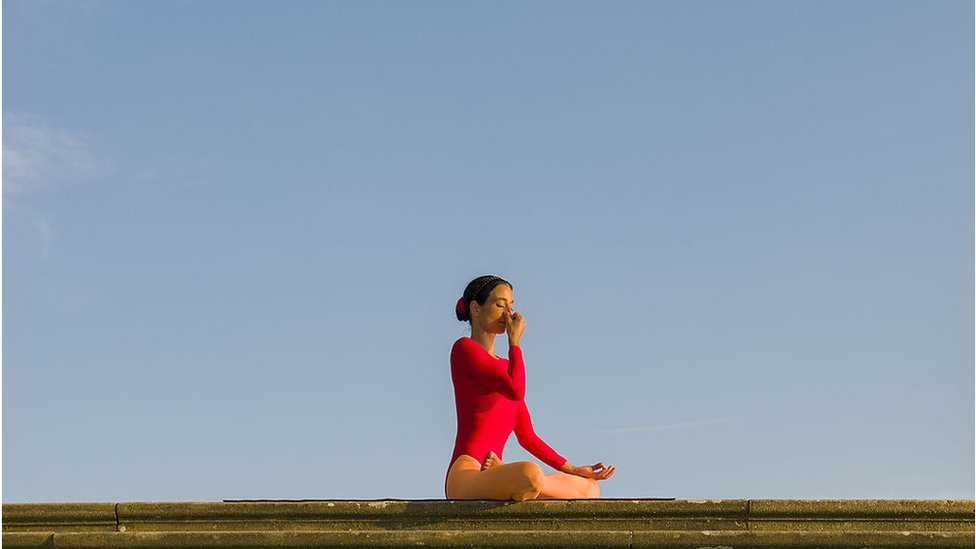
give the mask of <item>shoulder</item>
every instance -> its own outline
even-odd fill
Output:
[[[460,353],[470,353],[476,351],[473,347],[479,345],[472,339],[470,337],[462,336],[453,343],[451,354]]]
[[[452,369],[475,360],[476,355],[469,345],[475,342],[468,337],[462,337],[454,342],[450,352],[450,362],[452,366]]]
[[[464,336],[455,341],[451,351],[451,357],[467,361],[482,361],[483,356],[489,356],[487,352],[474,340],[469,337]]]

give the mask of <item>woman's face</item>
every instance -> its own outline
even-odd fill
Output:
[[[473,317],[477,319],[485,332],[502,334],[506,332],[507,315],[512,312],[514,303],[511,288],[506,284],[502,283],[493,288],[482,307],[475,301],[471,301]]]

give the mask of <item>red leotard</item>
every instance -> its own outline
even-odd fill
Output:
[[[506,442],[514,429],[519,444],[537,458],[555,469],[560,470],[567,460],[556,452],[535,434],[524,399],[525,389],[524,365],[520,346],[509,346],[509,360],[494,357],[470,337],[462,337],[453,344],[450,356],[451,373],[454,389],[457,414],[457,433],[454,449],[449,468],[460,455],[467,454],[482,463],[488,451],[492,450],[501,460]]]

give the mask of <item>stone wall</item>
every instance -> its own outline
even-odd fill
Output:
[[[478,500],[265,500],[206,502],[49,503],[3,504],[3,548],[69,547],[82,548],[138,547],[142,548],[415,547],[586,547],[789,548],[974,547],[974,501],[964,500],[679,500],[597,498],[593,499],[506,501]]]

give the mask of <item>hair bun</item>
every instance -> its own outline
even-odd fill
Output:
[[[456,306],[456,315],[459,321],[463,321],[468,319],[467,313],[463,296],[458,299]]]

